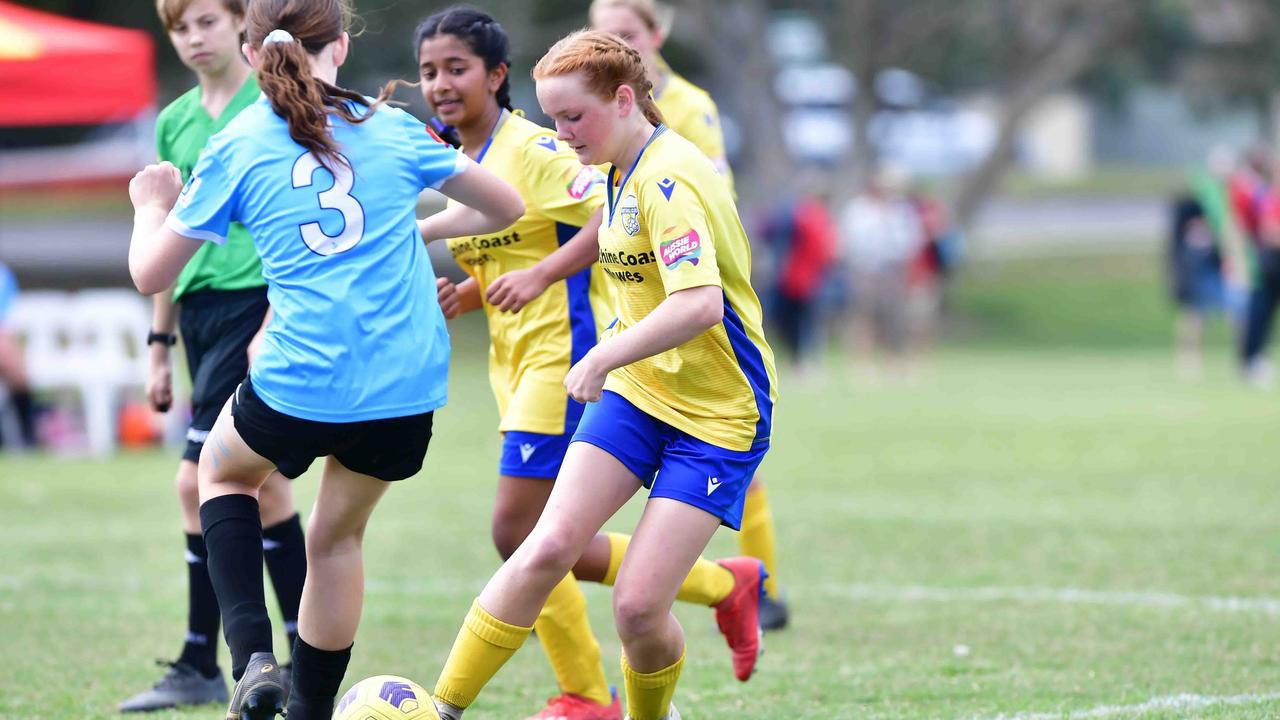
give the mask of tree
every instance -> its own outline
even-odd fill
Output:
[[[780,109],[770,89],[775,70],[764,46],[770,11],[783,6],[811,12],[828,30],[835,59],[851,69],[859,87],[852,107],[856,139],[850,156],[840,163],[830,182],[840,191],[855,189],[877,163],[868,130],[872,119],[884,107],[874,91],[876,77],[886,68],[906,68],[950,93],[960,94],[981,89],[995,89],[997,139],[991,151],[971,174],[962,179],[952,201],[957,220],[967,226],[1012,164],[1017,139],[1031,113],[1046,96],[1073,83],[1111,57],[1122,42],[1132,37],[1137,21],[1148,6],[1163,0],[830,0],[791,2],[694,0],[692,13],[717,42],[702,45],[718,87],[729,88],[743,122],[745,144],[760,156],[764,182],[773,183],[773,193],[792,178],[795,169],[778,142]]]
[[[1030,114],[1047,95],[1066,86],[1096,64],[1133,31],[1142,0],[1001,0],[997,5],[997,15],[1002,21],[997,26],[1005,44],[998,88],[997,137],[994,146],[977,168],[962,182],[952,204],[955,218],[962,227],[970,225],[981,205],[988,198],[1012,163],[1015,143]]]
[[[1280,140],[1280,43],[1280,0],[1186,0],[1191,35],[1190,53],[1180,65],[1176,78],[1194,101],[1206,108],[1243,105],[1252,109],[1258,118],[1260,132],[1273,144]]]

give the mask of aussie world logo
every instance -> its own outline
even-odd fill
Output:
[[[583,198],[597,182],[602,180],[599,173],[595,168],[587,167],[583,167],[568,186],[568,194],[575,200]]]
[[[689,232],[674,239],[661,242],[659,250],[661,259],[668,269],[673,270],[681,263],[687,261],[694,266],[698,265],[701,255],[701,247],[700,238],[696,230],[690,229]]]

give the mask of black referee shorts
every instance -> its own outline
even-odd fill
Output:
[[[293,479],[304,473],[316,458],[332,455],[348,469],[386,481],[397,481],[413,476],[421,469],[432,433],[433,413],[347,423],[329,423],[296,418],[271,408],[254,392],[251,380],[246,375],[233,395],[231,410],[236,431],[254,452],[271,461],[285,477]]]
[[[225,403],[248,372],[247,348],[262,324],[269,306],[266,286],[239,290],[203,290],[181,297],[179,325],[192,382],[192,420],[187,432],[187,442],[183,455],[184,459],[197,463],[204,442]]]

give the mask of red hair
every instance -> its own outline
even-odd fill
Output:
[[[532,73],[535,80],[578,73],[584,76],[588,90],[603,100],[612,100],[620,86],[627,85],[634,91],[637,103],[646,119],[655,126],[663,123],[664,119],[652,96],[653,85],[648,79],[643,61],[638,53],[615,35],[595,30],[582,30],[570,34],[553,45],[535,66]]]

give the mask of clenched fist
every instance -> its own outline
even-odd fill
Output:
[[[146,207],[154,207],[167,211],[172,208],[182,191],[183,185],[180,171],[172,164],[166,161],[158,164],[149,165],[135,175],[129,185],[130,198],[136,210]]]

